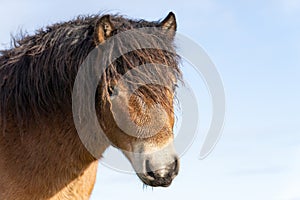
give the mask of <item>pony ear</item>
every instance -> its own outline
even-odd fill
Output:
[[[166,18],[159,24],[159,28],[160,26],[163,30],[168,31],[174,35],[176,30],[177,30],[177,24],[175,14],[172,12],[170,12]]]
[[[101,17],[96,24],[95,29],[95,42],[98,46],[98,44],[103,44],[106,40],[106,39],[110,37],[114,28],[112,23],[110,19],[110,15],[106,15],[102,17]]]

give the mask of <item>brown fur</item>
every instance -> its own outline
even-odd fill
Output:
[[[99,33],[99,22],[101,15],[85,17],[80,17],[72,21],[53,25],[38,31],[34,36],[26,36],[15,42],[15,46],[8,50],[1,51],[0,64],[0,129],[2,133],[0,137],[0,199],[28,200],[47,199],[89,199],[94,183],[97,165],[97,161],[83,146],[77,134],[72,117],[72,89],[79,66],[96,45],[101,44],[107,37],[100,37],[105,33],[111,36],[128,29],[146,27],[157,27],[161,24],[157,22],[138,21],[126,19],[121,16],[113,16],[109,18],[114,26],[113,31]],[[170,52],[153,49],[143,49],[126,54],[113,63],[109,60],[111,51],[115,48],[122,48],[122,42],[117,43],[108,50],[100,53],[107,63],[111,63],[102,78],[96,97],[96,105],[100,122],[113,145],[130,150],[128,146],[134,140],[124,135],[115,135],[117,128],[109,109],[109,93],[107,89],[111,86],[124,74],[138,64],[151,63],[159,63],[167,65],[175,69],[175,74],[163,74],[158,67],[156,72],[164,82],[172,87],[181,76],[171,36],[162,32],[159,37],[149,34],[144,35],[145,40],[152,43],[159,42],[168,48]],[[170,121],[163,131],[154,138],[147,139],[155,143],[160,143],[169,139],[174,121],[173,116],[173,92],[166,88],[153,85],[141,87],[135,94],[137,98],[142,98],[148,105],[158,103],[168,110]],[[132,99],[130,104],[133,118],[143,117],[138,111],[136,100]],[[104,142],[98,149],[101,155],[110,144]],[[147,72],[144,77],[142,74],[135,75],[131,81],[147,78]],[[134,37],[129,39],[134,42]]]

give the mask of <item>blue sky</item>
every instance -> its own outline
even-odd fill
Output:
[[[138,1],[130,0],[123,2],[114,0],[102,2],[94,0],[39,1],[35,0],[20,1],[12,0],[2,0],[0,10],[0,44],[3,49],[9,45],[10,34],[16,34],[22,29],[32,33],[36,29],[52,23],[71,19],[79,14],[93,14],[102,11],[110,13],[120,13],[135,18],[142,18],[150,20],[155,20],[165,17],[169,11],[175,11],[178,21],[178,32],[190,37],[204,48],[216,65],[223,79],[227,100],[227,108],[226,121],[222,137],[215,149],[209,157],[199,161],[198,156],[204,135],[200,134],[188,152],[182,157],[180,174],[169,188],[148,188],[143,190],[142,184],[135,175],[119,173],[100,164],[97,182],[92,199],[166,199],[184,199],[182,198],[211,200],[224,199],[265,199],[296,200],[300,199],[300,163],[299,159],[300,147],[300,35],[300,0],[270,0],[260,1],[256,0],[234,1],[209,0],[171,1]],[[200,88],[199,93],[203,95],[201,116],[209,116],[209,111],[206,107],[209,103],[202,80],[189,80],[194,88]],[[203,119],[203,130],[208,119]]]

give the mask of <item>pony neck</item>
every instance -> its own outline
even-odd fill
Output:
[[[1,133],[0,140],[0,170],[4,176],[0,177],[0,199],[60,199],[61,196],[68,195],[74,197],[74,199],[88,199],[93,187],[97,170],[97,160],[86,150],[79,137],[74,126],[72,115],[60,115],[58,116],[39,120],[39,123],[33,123],[19,131],[17,125],[11,121],[7,121],[7,126],[5,136]],[[103,153],[109,144],[103,144],[103,146],[99,147],[99,151]]]

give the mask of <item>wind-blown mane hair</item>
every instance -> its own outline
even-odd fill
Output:
[[[91,51],[96,48],[99,44],[95,37],[95,32],[98,21],[103,16],[99,15],[92,16],[80,17],[74,20],[68,22],[55,24],[44,29],[38,30],[36,34],[31,36],[25,36],[18,40],[13,48],[1,51],[0,64],[0,119],[3,124],[9,116],[17,120],[20,125],[41,116],[48,116],[57,112],[71,111],[73,85],[79,68],[82,63]],[[136,65],[142,65],[148,63],[156,64],[157,63],[169,66],[173,68],[173,74],[165,74],[158,67],[154,69],[158,77],[164,81],[175,85],[177,80],[181,79],[181,74],[178,64],[179,57],[176,55],[172,37],[162,31],[161,33],[144,33],[143,37],[145,42],[151,43],[152,47],[163,46],[171,51],[166,51],[158,49],[140,49],[123,55],[114,61],[110,60],[112,52],[125,45],[132,45],[136,47],[137,42],[133,35],[127,42],[120,40],[115,40],[113,45],[108,49],[104,51],[99,50],[106,63],[110,63],[104,74],[103,95],[108,95],[107,87],[117,80],[129,70],[133,69]],[[129,29],[147,27],[158,27],[159,22],[149,22],[142,20],[137,21],[124,18],[116,15],[109,18],[114,25],[112,36]],[[150,86],[144,86],[139,91],[141,96],[147,94],[156,102],[164,103],[164,94]],[[137,79],[148,77],[147,74],[136,74]],[[148,73],[153,73],[152,68]]]

